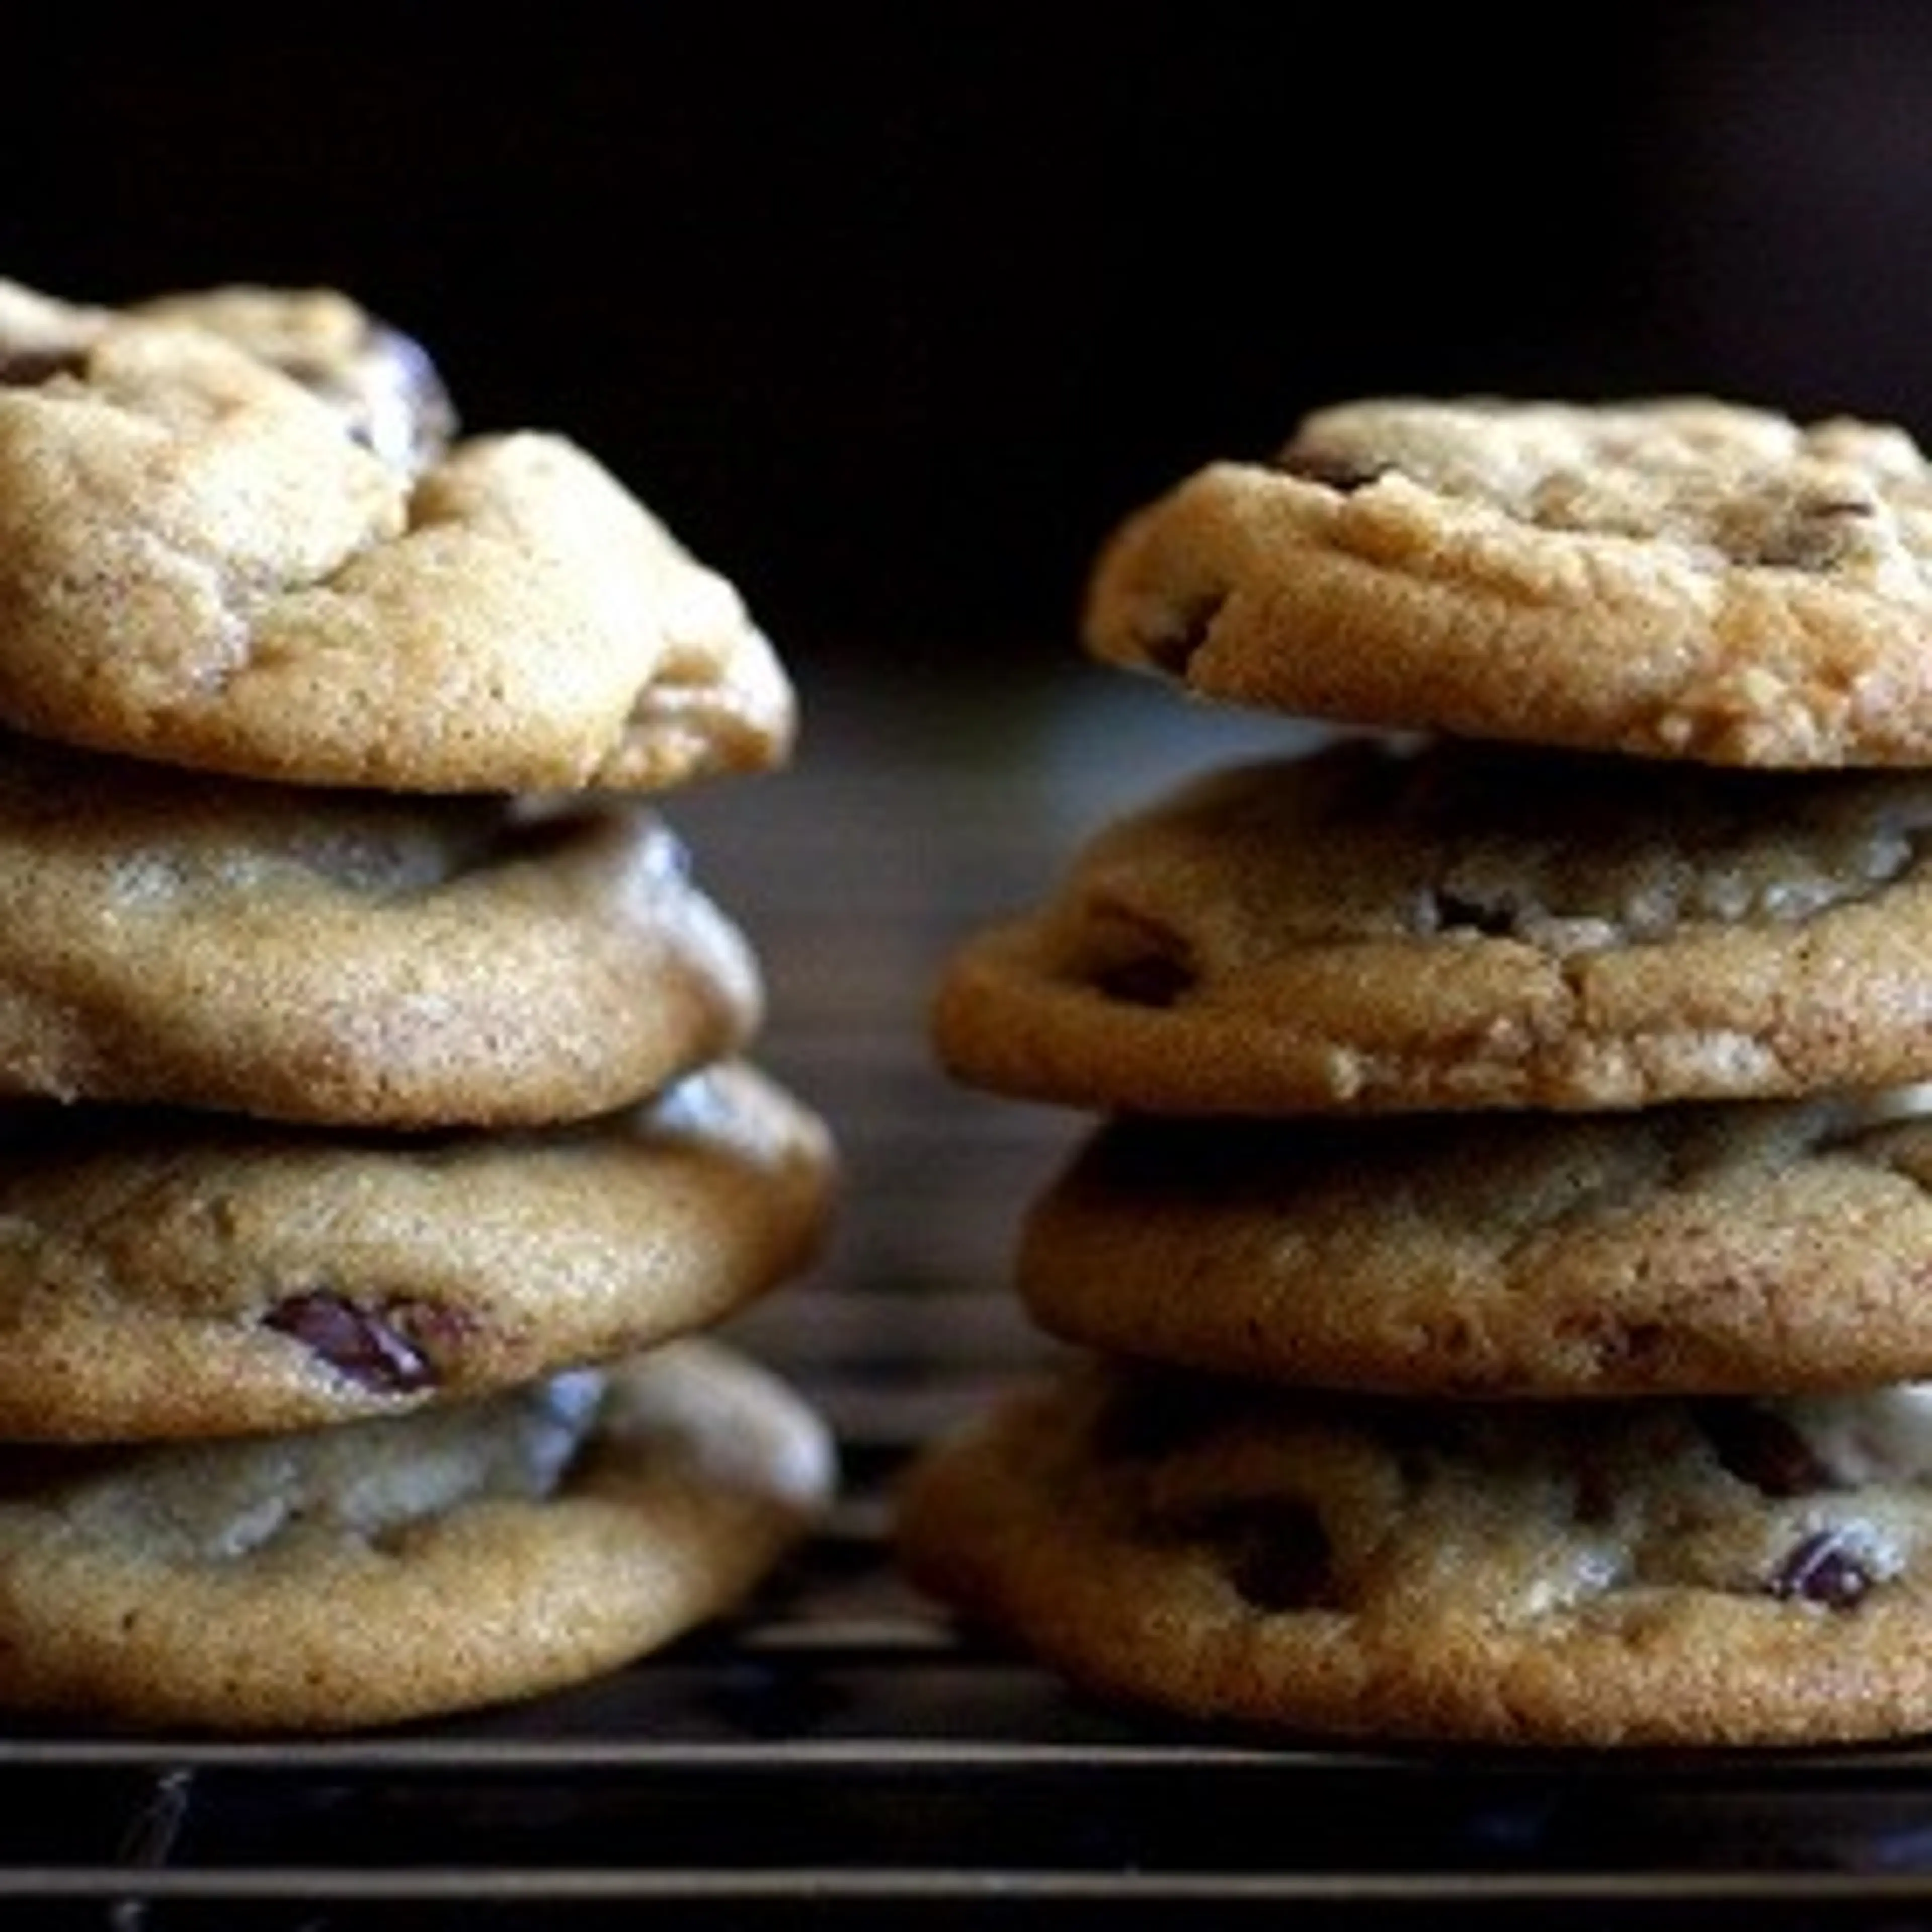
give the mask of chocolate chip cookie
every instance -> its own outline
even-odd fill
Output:
[[[1642,756],[1783,767],[1932,762],[1932,467],[1898,426],[1836,418],[1811,424],[1708,396],[1588,402],[1389,398],[1342,404],[1311,415],[1271,461],[1213,461],[1126,517],[1096,559],[1084,615],[1086,644],[1100,659],[1160,674],[1208,698],[1357,724],[1432,730]]]
[[[70,304],[11,284],[0,288],[0,718],[18,729],[92,748],[290,783],[415,790],[658,790],[713,774],[766,770],[789,754],[796,701],[787,674],[732,583],[694,558],[663,523],[588,452],[566,437],[533,428],[452,438],[434,388],[386,336],[369,343],[326,292],[218,290],[114,310]]]
[[[818,1252],[830,1210],[833,1170],[829,1134],[815,1114],[751,1065],[723,1063],[691,1076],[650,1102],[564,1129],[358,1137],[170,1110],[22,1109],[0,1113],[0,1438],[81,1441],[210,1436],[318,1426],[474,1395],[714,1325],[803,1270]]]
[[[760,970],[743,934],[693,883],[683,844],[644,800],[561,801],[332,791],[224,778],[0,734],[0,1093],[224,1108],[286,1119],[369,1126],[529,1124],[608,1111],[743,1044],[763,1012]]]
[[[1430,1396],[1561,1398],[1847,1388],[1932,1377],[1932,1310],[1924,1288],[1932,1240],[1932,1118],[1917,1094],[1648,1108],[1635,1113],[1179,1120],[1126,1116],[1099,1124],[1024,1214],[1015,1271],[1019,1297],[1039,1325],[1066,1341],[1246,1378]]]
[[[823,1420],[785,1383],[711,1340],[686,1340],[482,1398],[393,1417],[261,1436],[94,1449],[0,1446],[0,1703],[129,1724],[225,1731],[328,1731],[416,1720],[538,1694],[620,1667],[741,1603],[826,1507],[836,1468]]]
[[[1750,772],[1450,740],[1413,742],[1358,736],[1304,754],[1217,768],[1102,828],[1042,906],[970,936],[943,970],[932,1015],[938,1054],[956,1078],[1001,1093],[1083,1107],[1174,1113],[1540,1108],[1600,1109],[1910,1083],[1932,1074],[1932,876],[1926,859],[1932,773]]]
[[[1142,1708],[1288,1734],[1570,1746],[1795,1744],[1880,1738],[1932,1727],[1932,1396],[1920,1385],[1808,1397],[1448,1404],[1312,1394],[1076,1358],[1062,1378],[1018,1390],[914,1464],[900,1496],[899,1550],[911,1576],[958,1612],[1048,1662],[1080,1687]]]

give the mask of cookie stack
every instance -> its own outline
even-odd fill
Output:
[[[750,1058],[762,1012],[759,965],[742,932],[698,889],[655,794],[782,763],[795,723],[788,680],[737,598],[583,450],[548,433],[463,437],[424,352],[336,292],[230,287],[108,310],[0,284],[0,1703],[129,1723],[260,1731],[392,1723],[535,1694],[628,1661],[748,1593],[826,1502],[833,1475],[827,1432],[799,1394],[709,1330],[809,1263],[824,1235],[835,1164],[824,1125]]]
[[[900,1498],[900,1547],[916,1580],[1098,1691],[1184,1716],[1314,1735],[1550,1745],[1749,1745],[1892,1737],[1932,1726],[1932,469],[1898,429],[1679,398],[1610,405],[1387,399],[1318,412],[1273,464],[1215,463],[1128,518],[1101,550],[1085,615],[1090,652],[1197,698],[1316,725],[1292,750],[1222,765],[1102,828],[1044,904],[968,939],[941,978],[933,1024],[941,1060],[964,1084],[1092,1113],[1092,1129],[1022,1217],[1016,1287],[1064,1364],[920,1460]]]

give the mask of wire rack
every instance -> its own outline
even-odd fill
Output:
[[[344,1739],[240,1742],[96,1734],[38,1724],[0,1730],[0,1926],[162,1932],[184,1928],[602,1925],[889,1926],[1131,1925],[1198,1918],[1321,1925],[1708,1924],[1745,1910],[1772,1925],[1932,1926],[1932,1754],[1922,1749],[1643,1758],[1358,1750],[1228,1736],[1097,1707],[1022,1660],[955,1628],[894,1573],[887,1539],[892,1480],[914,1446],[956,1424],[1043,1354],[1002,1285],[1015,1211],[1066,1143],[1073,1123],[947,1089],[926,1058],[924,994],[943,953],[974,921],[1034,890],[1082,830],[1175,768],[1226,754],[1239,730],[1105,686],[972,700],[916,690],[820,694],[806,682],[808,739],[794,772],[694,795],[676,809],[699,878],[759,943],[772,987],[764,1060],[835,1121],[848,1169],[841,1229],[822,1268],[778,1292],[734,1331],[818,1400],[840,1437],[845,1481],[832,1517],[742,1612],[627,1670],[563,1695],[460,1719]]]

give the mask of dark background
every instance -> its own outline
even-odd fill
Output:
[[[527,8],[506,21],[469,9],[248,16],[218,34],[168,22],[11,21],[0,142],[0,272],[70,298],[100,301],[232,279],[338,284],[429,342],[472,428],[544,426],[584,441],[746,592],[789,657],[869,652],[895,661],[1066,650],[1079,576],[1102,530],[1126,507],[1211,454],[1263,453],[1313,404],[1366,391],[1714,389],[1807,413],[1847,408],[1932,428],[1932,13],[1910,0],[1395,10],[1341,5],[966,9]]]

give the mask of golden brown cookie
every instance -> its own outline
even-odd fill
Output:
[[[1762,1745],[1888,1738],[1932,1727],[1932,1397],[1922,1385],[1811,1397],[1539,1404],[1377,1401],[1075,1360],[1064,1378],[1015,1390],[966,1429],[928,1447],[898,1496],[898,1549],[911,1577],[938,1599],[1028,1650],[1087,1690],[1147,1708],[1273,1732],[1518,1745]]]
[[[1268,1120],[1116,1119],[1096,1128],[1028,1210],[1015,1269],[1020,1297],[1038,1324],[1062,1340],[1222,1372],[1292,1383],[1430,1396],[1566,1397],[1842,1388],[1932,1377],[1932,1307],[1924,1289],[1932,1245],[1932,1121],[1922,1095],[1671,1107],[1606,1115],[1518,1114]]]
[[[466,1397],[713,1325],[802,1270],[818,1252],[830,1211],[833,1162],[824,1124],[788,1092],[749,1065],[725,1063],[689,1076],[652,1102],[563,1130],[358,1138],[173,1112],[21,1109],[0,1116],[0,1438],[82,1441],[230,1434],[315,1426]]]
[[[295,1433],[111,1449],[0,1448],[0,1702],[122,1723],[221,1731],[332,1731],[389,1724],[537,1695],[619,1667],[739,1605],[826,1506],[836,1477],[831,1440],[821,1418],[783,1382],[712,1341],[668,1342],[606,1370],[578,1370],[475,1401]]]
[[[0,717],[17,728],[104,750],[289,782],[415,790],[656,790],[716,773],[766,770],[789,754],[796,701],[784,668],[730,582],[700,562],[596,459],[566,438],[532,429],[423,446],[340,344],[298,377],[272,359],[293,336],[334,340],[334,329],[274,315],[273,298],[220,294],[103,313],[0,290]]]
[[[1932,775],[1916,772],[1763,773],[1438,740],[1419,749],[1358,738],[1306,755],[1215,770],[1101,829],[1046,904],[968,939],[942,974],[932,1020],[940,1057],[962,1081],[1017,1096],[1097,1108],[1184,1112],[1498,1107],[1610,1108],[1906,1084],[1932,1074],[1932,884],[1925,832],[1932,822]]]
[[[642,801],[571,801],[555,808],[508,800],[324,791],[216,778],[0,735],[0,1091],[79,1100],[153,1100],[310,1121],[385,1126],[533,1123],[610,1111],[742,1044],[762,1012],[758,969],[744,936],[692,882],[682,843]]]
[[[1214,461],[1125,518],[1096,559],[1084,621],[1086,643],[1101,659],[1160,673],[1205,698],[1357,724],[1422,729],[1654,756],[1784,766],[1925,763],[1932,759],[1932,468],[1903,429],[1841,418],[1802,424],[1770,411],[1697,396],[1598,404],[1392,397],[1345,404],[1313,413],[1271,462]]]

